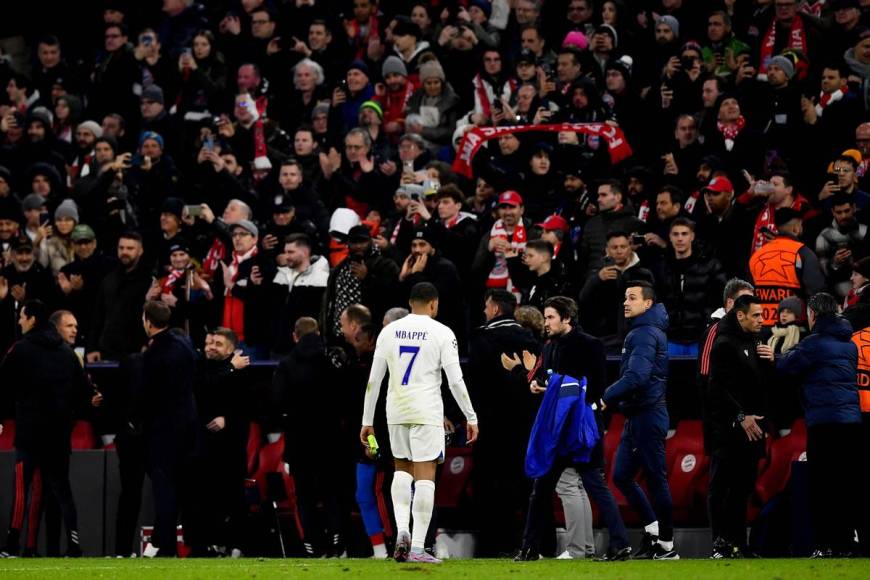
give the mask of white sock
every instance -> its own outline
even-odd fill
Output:
[[[378,544],[373,546],[374,556],[376,558],[387,558],[387,553],[386,546],[383,544]]]
[[[412,532],[412,551],[418,552],[422,552],[425,545],[425,541],[431,518],[434,505],[435,491],[435,485],[434,481],[428,480],[420,480],[415,482],[415,490],[412,509],[414,524]]]
[[[412,475],[403,471],[395,471],[391,487],[391,494],[398,533],[408,533],[410,529],[411,503],[413,479]]]
[[[672,541],[663,541],[659,540],[658,543],[666,550],[672,550],[673,548],[674,542]]]
[[[658,537],[659,535],[659,526],[658,521],[655,521],[643,527],[645,531],[653,536]]]

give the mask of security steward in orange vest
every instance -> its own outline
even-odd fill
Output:
[[[845,310],[844,317],[851,323],[853,331],[852,340],[858,350],[857,384],[862,421],[862,439],[860,448],[865,450],[870,448],[870,302],[862,301]],[[870,555],[870,507],[863,501],[859,509],[863,510],[859,518],[858,531],[860,548],[862,555],[866,556]],[[870,474],[870,462],[863,460],[859,468],[861,472],[860,480],[866,482]]]
[[[757,296],[762,300],[765,326],[773,326],[776,322],[778,305],[783,299],[793,296],[798,296],[803,300],[825,288],[825,279],[817,257],[814,252],[799,240],[803,230],[801,217],[798,212],[790,208],[780,208],[775,211],[775,222],[778,232],[777,236],[752,254],[749,265]]]

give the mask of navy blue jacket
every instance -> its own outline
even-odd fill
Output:
[[[801,399],[808,426],[832,423],[859,423],[861,419],[856,379],[857,373],[857,348],[851,341],[852,330],[850,324],[839,315],[818,317],[810,335],[781,357],[776,368],[781,372],[799,376],[802,382]]]
[[[664,406],[668,374],[667,338],[665,332],[668,327],[668,315],[664,306],[659,302],[649,310],[631,321],[631,329],[625,340],[621,359],[620,378],[604,391],[603,401],[609,406],[616,406],[627,416],[635,415],[646,409],[658,406]]]

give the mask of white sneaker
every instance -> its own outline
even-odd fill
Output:
[[[236,548],[232,548],[230,555],[230,558],[234,559],[241,558],[243,555],[240,549]]]
[[[144,549],[142,556],[146,558],[152,558],[156,557],[160,549],[156,547],[150,542],[146,545],[145,551]]]
[[[555,559],[560,560],[568,560],[573,559],[573,558],[570,553],[566,550],[557,556],[556,557]]]
[[[448,549],[446,545],[440,544],[436,544],[435,557],[441,560],[445,560],[450,558],[450,554]]]

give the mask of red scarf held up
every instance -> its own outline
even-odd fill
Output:
[[[167,276],[164,277],[161,283],[161,294],[171,294],[175,287],[177,281],[184,277],[186,270],[180,270],[172,269]]]
[[[216,238],[208,252],[203,263],[203,271],[207,279],[211,279],[219,267],[220,262],[223,260],[226,254],[226,248],[225,244]]]
[[[766,74],[768,64],[774,55],[773,53],[776,42],[776,29],[777,21],[775,17],[762,41],[760,52],[760,59],[759,74]],[[796,14],[792,20],[790,31],[790,36],[787,48],[799,50],[804,54],[808,53],[807,37],[803,21],[799,14]]]
[[[515,134],[529,132],[550,132],[555,133],[566,131],[598,136],[604,139],[607,143],[612,164],[617,164],[629,157],[633,154],[632,150],[620,128],[604,123],[563,123],[558,124],[496,127],[476,127],[465,133],[459,147],[457,156],[452,167],[454,171],[469,178],[473,177],[472,173],[471,162],[474,156],[485,142],[505,134],[511,133]]]
[[[744,129],[746,122],[745,118],[741,115],[733,125],[726,125],[721,122],[717,121],[717,128],[722,133],[725,143],[726,150],[730,152],[734,146],[734,142],[740,132]]]
[[[232,295],[231,290],[225,288],[223,316],[222,317],[222,326],[232,329],[237,334],[240,341],[245,341],[244,329],[245,327],[244,323],[245,303],[239,298]],[[232,255],[232,262],[230,267],[232,270],[232,280],[235,284],[238,278],[239,268],[240,263],[245,260],[239,260],[239,254],[234,251]],[[258,254],[256,245],[248,255],[246,259],[251,259]]]

